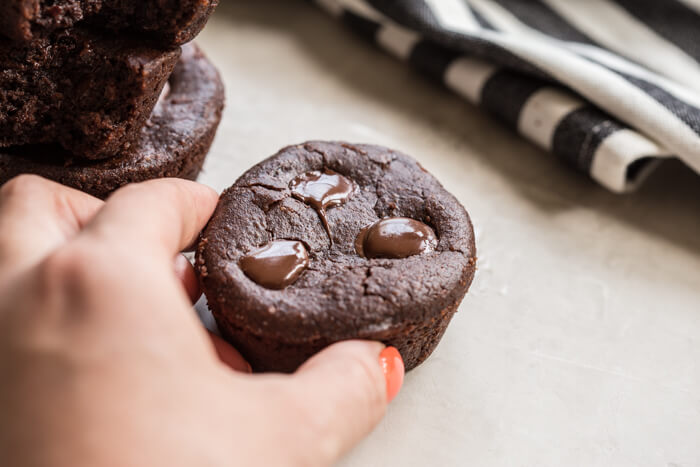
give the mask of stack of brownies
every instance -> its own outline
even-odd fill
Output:
[[[224,100],[223,84],[217,71],[196,46],[186,45],[204,26],[219,0],[1,0],[0,5],[0,185],[20,173],[37,174],[103,198],[122,185],[160,177],[197,178],[219,123]]]

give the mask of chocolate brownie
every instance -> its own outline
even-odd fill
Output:
[[[217,5],[219,0],[163,0],[155,1],[133,0],[4,0],[0,5],[0,33],[14,40],[29,41],[50,33],[56,30],[68,28],[81,22],[110,31],[128,31],[144,33],[165,46],[180,45],[193,39],[200,31]]]
[[[21,173],[31,173],[43,176],[102,198],[125,184],[163,177],[174,177],[195,179],[201,168],[219,123],[224,102],[224,91],[222,82],[216,69],[194,44],[183,46],[183,53],[169,80],[169,86],[164,92],[135,144],[118,156],[104,161],[70,160],[70,155],[56,147],[38,146],[0,149],[0,184]]]
[[[180,54],[180,48],[154,49],[126,39],[105,39],[85,29],[73,28],[27,44],[14,43],[0,39],[0,147],[29,144],[58,143],[75,156],[91,159],[101,159],[125,152],[135,140],[152,111],[158,97]]]
[[[424,361],[435,348],[472,281],[476,262],[473,229],[468,215],[460,203],[412,158],[384,147],[331,142],[310,142],[288,147],[249,170],[221,195],[221,199],[198,244],[196,267],[206,297],[223,336],[235,345],[256,370],[291,372],[312,355],[333,342],[355,338],[378,340],[398,348],[409,370]]]

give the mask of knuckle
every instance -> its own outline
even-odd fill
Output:
[[[328,423],[324,414],[326,412],[323,408],[324,404],[319,404],[314,398],[311,391],[306,387],[298,383],[293,376],[286,376],[284,382],[280,382],[271,392],[269,399],[275,401],[276,408],[276,412],[287,414],[289,419],[304,420],[304,430],[299,430],[294,434],[297,436],[307,437],[311,439],[315,437],[317,433],[322,432],[326,428]]]
[[[15,196],[46,189],[51,182],[37,175],[29,174],[21,174],[6,182],[0,189],[0,197],[6,198]]]
[[[86,282],[92,275],[95,266],[93,257],[83,249],[75,247],[65,247],[48,256],[44,261],[41,268],[44,283],[52,285],[59,284],[64,285],[68,283],[74,284]]]
[[[385,405],[386,391],[384,378],[378,365],[377,361],[370,361],[366,358],[357,355],[353,355],[348,358],[346,366],[347,376],[357,383],[355,396],[358,400],[358,402],[372,409],[378,410]]]
[[[297,394],[288,397],[283,410],[291,415],[291,419],[302,421],[304,428],[293,432],[295,440],[293,444],[295,448],[287,454],[293,461],[292,465],[306,466],[319,465],[330,465],[337,456],[341,450],[341,443],[338,435],[332,426],[332,420],[336,419],[337,415],[334,409],[326,404],[318,404],[309,397],[301,397]],[[308,448],[313,445],[313,449]]]
[[[132,183],[125,185],[118,189],[113,195],[114,198],[119,197],[119,198],[124,197],[140,196],[143,192],[144,188],[141,183]]]
[[[322,400],[315,399],[313,391],[309,393],[308,388],[297,387],[295,393],[296,397],[289,398],[288,409],[292,410],[297,420],[304,420],[304,429],[296,434],[301,437],[299,445],[315,445],[314,454],[316,461],[323,459],[323,465],[332,463],[343,451],[347,443],[348,432],[356,434],[366,432],[382,417],[386,409],[386,392],[384,378],[377,363],[372,359],[347,353],[342,356],[342,379],[339,373],[334,373],[324,389]],[[338,430],[339,417],[343,418],[342,423],[346,425],[345,429]]]

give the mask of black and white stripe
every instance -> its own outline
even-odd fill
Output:
[[[315,0],[319,5],[339,17],[399,59],[407,61],[470,101],[491,111],[524,136],[567,162],[616,193],[633,189],[662,158],[678,157],[700,174],[700,0],[588,0],[582,3],[563,0],[365,0]]]

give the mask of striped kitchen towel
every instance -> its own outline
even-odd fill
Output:
[[[663,158],[676,157],[700,174],[700,0],[314,0],[321,6],[392,54],[437,78],[459,95],[493,112],[525,137],[571,164],[614,192],[631,191]]]

